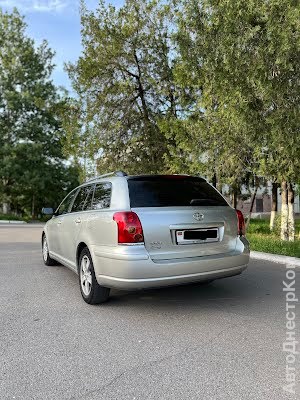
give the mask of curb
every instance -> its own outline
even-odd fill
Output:
[[[269,261],[276,263],[284,264],[293,266],[298,267],[300,267],[300,258],[280,255],[268,253],[259,252],[255,251],[251,251],[249,256],[253,259],[257,259]]]
[[[26,222],[25,221],[21,221],[7,220],[0,220],[0,224],[26,224]]]

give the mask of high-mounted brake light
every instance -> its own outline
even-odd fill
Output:
[[[238,235],[240,236],[244,236],[245,234],[245,223],[243,214],[240,210],[236,210],[238,221]]]
[[[144,242],[143,232],[141,223],[137,214],[133,212],[116,212],[113,217],[114,221],[116,221],[118,229],[118,244],[125,244],[140,243]]]

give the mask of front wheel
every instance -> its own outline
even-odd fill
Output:
[[[50,257],[49,253],[49,249],[47,241],[46,236],[47,235],[43,234],[42,241],[42,251],[44,264],[48,266],[53,266],[58,264],[55,260]]]
[[[79,263],[79,281],[81,293],[83,298],[86,303],[91,304],[97,304],[105,302],[109,298],[110,289],[99,285],[96,279],[92,259],[88,248],[84,248],[80,254]]]

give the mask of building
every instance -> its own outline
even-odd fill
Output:
[[[257,193],[252,212],[255,213],[270,213],[272,205],[272,184],[268,183],[267,187],[259,188]],[[251,205],[251,198],[243,201],[241,199],[238,203],[238,208],[246,215],[249,213]],[[299,195],[295,195],[294,204],[294,210],[296,214],[300,214],[300,202]],[[280,189],[278,189],[278,213],[281,209],[281,198]]]

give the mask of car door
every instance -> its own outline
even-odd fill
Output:
[[[80,187],[73,202],[70,212],[64,216],[61,226],[61,237],[62,255],[66,263],[72,268],[76,269],[76,253],[78,237],[81,229],[84,224],[87,213],[84,211],[90,209],[90,206],[92,199],[94,184],[91,184]]]
[[[66,196],[57,209],[54,215],[47,225],[47,235],[49,250],[53,255],[61,257],[63,252],[62,241],[62,226],[65,217],[69,212],[73,203],[75,197],[79,189],[76,188]]]

